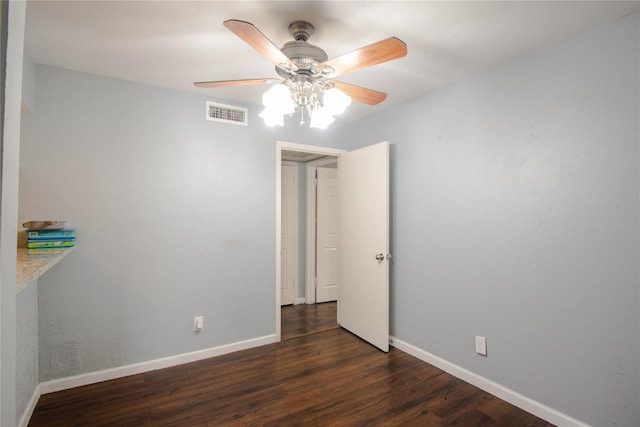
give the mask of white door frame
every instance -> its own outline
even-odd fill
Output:
[[[281,307],[280,303],[281,259],[281,220],[282,215],[281,208],[281,172],[282,151],[286,150],[334,156],[338,156],[343,153],[347,152],[347,150],[325,147],[309,145],[280,141],[276,141],[276,154],[275,158],[276,168],[276,245],[275,255],[276,253],[275,267],[276,277],[274,289],[275,295],[275,318],[276,340],[281,341]]]
[[[306,272],[305,289],[306,304],[315,304],[316,300],[315,290],[316,266],[316,230],[315,226],[316,208],[316,199],[317,187],[315,181],[317,168],[336,162],[338,158],[332,159],[328,158],[309,162],[306,164],[307,168],[306,183],[307,192],[306,215],[306,261],[305,268]]]

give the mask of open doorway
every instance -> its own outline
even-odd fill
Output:
[[[335,319],[335,302],[317,305],[318,301],[334,301],[334,297],[330,293],[337,283],[337,272],[326,274],[322,279],[326,289],[321,290],[319,299],[316,290],[317,273],[331,271],[326,265],[337,261],[337,254],[332,252],[332,231],[337,225],[334,219],[330,218],[321,225],[320,232],[326,231],[322,238],[317,239],[317,224],[315,220],[308,220],[309,213],[316,213],[318,198],[315,181],[319,168],[322,175],[334,176],[328,180],[329,184],[323,187],[319,196],[337,199],[337,177],[335,172],[337,156],[345,152],[344,150],[284,142],[277,142],[276,147],[276,311],[276,331],[278,339],[286,339],[296,334],[302,335],[337,326]],[[289,235],[296,228],[283,226],[283,218],[291,218],[293,209],[291,203],[287,203],[285,169],[291,166],[293,161],[302,167],[307,172],[296,175],[307,181],[299,187],[305,188],[303,203],[307,209],[298,209],[304,213],[304,220],[298,230],[304,235],[304,239],[298,239]],[[328,248],[321,258],[316,255],[317,242],[323,244]],[[300,266],[305,274],[296,274],[292,267]],[[292,277],[299,277],[292,286]],[[285,284],[290,289],[282,289]],[[281,306],[293,302],[293,305]],[[294,297],[290,296],[293,288]],[[303,256],[299,254],[303,252],[307,253]],[[293,257],[292,249],[296,251]],[[290,187],[297,187],[289,183]],[[287,322],[284,327],[282,321]]]
[[[285,340],[337,328],[338,268],[338,258],[339,254],[337,158],[333,155],[316,159],[291,163],[293,159],[299,159],[302,155],[283,150],[282,167],[281,298],[281,339]],[[307,155],[302,159],[311,157]]]

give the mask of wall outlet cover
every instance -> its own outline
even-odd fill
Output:
[[[198,316],[194,317],[194,331],[197,332],[202,331],[204,326],[203,323],[203,316]]]
[[[484,337],[479,336],[475,336],[475,349],[476,353],[480,355],[487,356],[486,338]]]

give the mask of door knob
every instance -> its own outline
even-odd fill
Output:
[[[375,257],[375,259],[379,261],[383,261],[385,259],[385,255],[383,254],[377,254]]]

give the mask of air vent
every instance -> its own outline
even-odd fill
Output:
[[[206,119],[212,121],[227,123],[237,124],[246,126],[248,124],[247,117],[247,109],[206,101]]]

